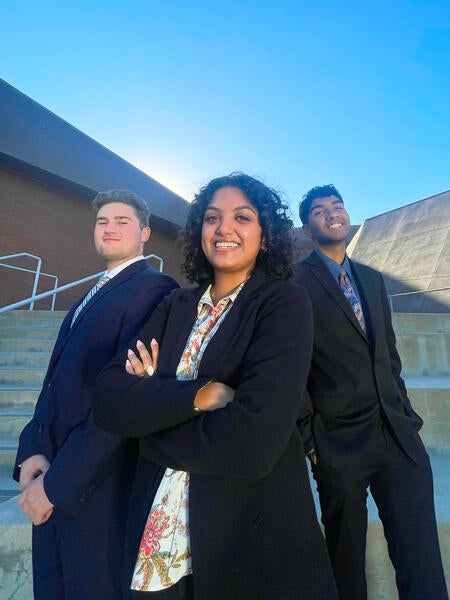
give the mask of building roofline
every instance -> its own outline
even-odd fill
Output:
[[[450,189],[434,194],[427,197],[404,205],[384,212],[369,218],[365,219],[365,221],[370,221],[370,220],[379,218],[381,215],[385,215],[401,210],[419,203],[427,201],[433,198],[436,198],[443,195],[450,193]]]
[[[184,227],[187,211],[189,205],[187,201],[119,156],[62,119],[0,78],[0,112],[2,116],[0,123],[0,165],[17,172],[91,201],[98,191],[114,189],[127,189],[136,193],[148,203],[151,214],[160,219],[178,227]]]

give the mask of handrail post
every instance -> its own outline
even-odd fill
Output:
[[[40,257],[38,258],[37,259],[37,266],[35,274],[34,283],[32,291],[32,297],[35,297],[36,295],[38,284],[41,268],[42,261]],[[34,307],[34,301],[30,303],[30,305],[29,310],[32,311]]]
[[[53,295],[52,296],[51,311],[54,311],[54,309],[56,297],[57,292],[56,292],[58,285],[58,281],[59,281],[57,276],[55,276],[54,291]]]

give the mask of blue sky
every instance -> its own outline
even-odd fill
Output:
[[[297,224],[298,198],[313,185],[333,182],[342,193],[353,224],[450,188],[450,3],[446,0],[347,1],[209,1],[79,0],[75,3],[21,0],[3,4],[0,26],[1,77],[9,83],[187,199],[211,178],[237,169],[250,173],[287,195]]]

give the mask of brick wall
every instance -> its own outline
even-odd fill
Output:
[[[102,259],[96,253],[93,242],[94,214],[88,202],[28,178],[0,168],[0,203],[2,214],[0,221],[0,256],[24,252],[42,257],[41,271],[59,276],[59,286],[102,270],[104,266]],[[175,236],[159,231],[153,226],[151,239],[143,249],[146,254],[154,253],[164,258],[164,271],[183,283],[180,275],[181,249],[177,243]],[[32,274],[0,267],[0,307],[31,296],[34,278]],[[67,309],[91,287],[92,282],[58,294],[55,309]],[[29,258],[20,258],[8,263],[25,268],[34,269],[37,262]],[[44,292],[53,287],[53,279],[40,277],[38,292]],[[50,298],[34,304],[36,309],[46,309],[50,307]]]

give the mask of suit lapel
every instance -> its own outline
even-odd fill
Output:
[[[58,338],[59,346],[55,346],[48,369],[49,374],[57,362],[59,357],[65,346],[77,329],[86,313],[103,297],[111,291],[127,281],[131,277],[135,274],[149,267],[145,261],[141,260],[132,264],[126,268],[110,281],[106,284],[93,296],[80,313],[72,328],[70,326],[75,310],[82,301],[84,296],[70,310],[66,316],[60,331]]]
[[[235,310],[235,306],[243,307],[258,297],[262,283],[267,279],[263,272],[257,270],[247,282],[236,299],[234,305],[220,326],[220,330],[212,337],[207,346],[201,361],[201,373],[218,373],[218,366],[224,362],[224,347],[229,352],[236,338],[238,340],[243,323],[242,318],[243,310]],[[204,285],[196,290],[186,290],[178,296],[177,300],[181,305],[178,310],[173,311],[177,318],[168,328],[171,333],[169,338],[162,343],[162,351],[167,347],[171,348],[170,356],[165,357],[170,372],[176,372],[182,354],[188,338],[197,317],[197,305],[207,286]]]
[[[246,307],[254,302],[261,292],[261,287],[267,277],[261,269],[256,268],[254,273],[246,283],[236,299],[225,319],[220,326],[220,330],[213,336],[208,345],[202,358],[201,368],[203,373],[219,372],[217,366],[223,364],[227,353],[231,351],[235,343],[241,339],[242,328],[246,325],[245,317],[246,313]]]
[[[68,312],[61,326],[56,343],[53,350],[49,364],[47,369],[47,373],[50,373],[55,365],[62,351],[65,346],[67,340],[70,333],[70,324],[73,317],[74,312],[78,304],[75,304]]]
[[[74,334],[74,333],[79,326],[85,316],[96,304],[101,299],[119,286],[123,284],[136,273],[141,271],[147,266],[145,261],[141,260],[127,267],[100,288],[88,302],[79,314],[74,324],[70,329],[68,337]]]
[[[305,261],[311,268],[312,273],[320,282],[334,302],[338,305],[348,319],[360,335],[367,341],[367,339],[357,319],[349,302],[339,287],[338,283],[335,282],[329,270],[320,257],[314,252]]]
[[[180,359],[185,347],[188,337],[197,318],[197,305],[207,286],[202,286],[194,290],[190,289],[182,290],[175,301],[179,304],[178,310],[174,308],[171,314],[175,316],[173,324],[167,325],[168,330],[170,334],[168,338],[163,340],[161,352],[165,352],[165,348],[170,348],[170,354],[164,358],[167,363],[169,372],[176,373]],[[161,354],[161,360],[164,355]]]

